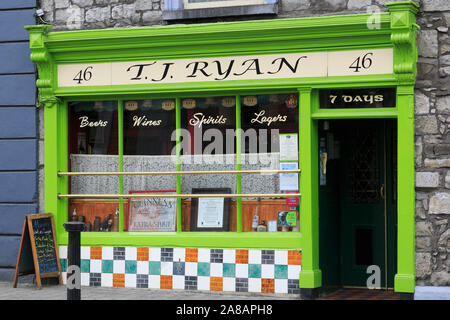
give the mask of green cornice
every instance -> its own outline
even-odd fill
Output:
[[[199,24],[88,30],[50,32],[51,26],[32,26],[26,27],[30,34],[31,60],[37,64],[39,73],[37,85],[42,100],[54,95],[56,88],[56,64],[64,64],[146,60],[151,59],[178,59],[183,58],[265,54],[383,48],[394,48],[394,71],[400,84],[409,84],[415,82],[417,53],[415,35],[417,28],[414,16],[419,7],[412,0],[387,4],[389,12],[378,13],[379,28],[372,29],[368,27],[369,21],[374,17],[370,14],[359,14],[309,17],[304,18],[280,19]],[[85,93],[86,89],[81,89],[77,95]],[[349,78],[347,82],[356,81]]]

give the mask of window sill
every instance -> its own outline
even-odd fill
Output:
[[[184,232],[180,233],[172,232],[160,232],[156,233],[140,232],[83,232],[81,235],[81,246],[136,246],[140,247],[145,246],[153,247],[212,248],[230,248],[237,249],[241,248],[252,249],[290,249],[301,250],[301,232],[207,232]],[[68,236],[67,232],[58,234],[58,245],[68,245]]]

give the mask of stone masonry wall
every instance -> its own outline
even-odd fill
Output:
[[[416,262],[417,285],[450,286],[450,37],[449,33],[450,21],[450,0],[423,0],[417,1],[421,6],[417,19],[421,29],[418,34],[418,48],[419,52],[418,73],[416,88],[415,111],[416,131],[415,135],[416,151]],[[163,25],[168,23],[162,20],[162,10],[165,0],[40,0],[40,7],[45,11],[44,20],[54,26],[52,31],[63,30],[90,29],[122,27]],[[320,15],[343,14],[381,10],[386,11],[385,3],[393,1],[381,0],[279,0],[279,14],[275,16],[255,16],[218,18],[205,20],[179,21],[174,23],[189,23],[259,19],[287,18]],[[40,130],[42,138],[43,126],[41,121]],[[41,207],[43,190],[41,186]],[[42,174],[42,162],[39,170]]]

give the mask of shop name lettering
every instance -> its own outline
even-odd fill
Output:
[[[290,62],[284,57],[274,59],[271,63],[270,70],[264,70],[261,66],[262,64],[258,58],[248,59],[238,64],[235,59],[225,62],[217,60],[211,62],[203,61],[196,61],[188,63],[185,67],[188,73],[187,78],[194,78],[200,76],[219,81],[227,79],[230,75],[239,77],[250,73],[258,75],[266,74],[274,75],[283,70],[289,70],[294,74],[296,74],[301,61],[308,58],[307,56],[302,56]],[[143,79],[148,80],[151,73],[151,67],[157,65],[158,61],[142,64],[136,64],[129,67],[126,70],[131,76],[130,80],[138,81]],[[174,62],[167,62],[162,64],[164,70],[156,77],[151,79],[152,82],[161,82],[174,76],[169,74],[173,68]]]

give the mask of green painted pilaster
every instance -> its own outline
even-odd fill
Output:
[[[299,166],[301,170],[300,179],[300,192],[302,195],[300,199],[300,229],[302,237],[302,268],[300,274],[299,284],[300,288],[316,288],[321,286],[322,282],[321,270],[319,268],[319,239],[318,216],[318,169],[319,165],[318,160],[318,142],[317,121],[311,119],[312,99],[311,88],[299,89],[299,132],[300,136],[299,141],[299,153],[300,157]]]
[[[395,276],[394,288],[396,292],[414,293],[415,284],[415,185],[414,174],[415,170],[414,119],[414,86],[397,87],[398,123],[398,164],[398,183],[398,198],[397,202],[398,208],[398,244],[397,273]]]

